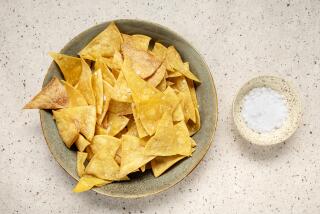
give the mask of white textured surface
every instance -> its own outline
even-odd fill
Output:
[[[245,213],[320,213],[320,113],[320,2],[316,0],[286,1],[173,1],[59,1],[1,0],[0,15],[0,65],[1,69],[0,92],[1,105],[0,112],[0,174],[0,213]],[[37,111],[21,111],[22,106],[39,90],[45,74],[51,60],[47,55],[48,50],[58,51],[74,36],[97,23],[118,18],[139,18],[159,23],[173,29],[192,43],[204,57],[212,71],[216,82],[219,98],[219,122],[216,137],[213,145],[199,166],[179,184],[164,193],[142,199],[132,200],[113,199],[91,192],[76,194],[70,192],[75,182],[55,161],[49,151],[42,135]],[[231,108],[232,100],[238,88],[248,80],[260,74],[269,74],[278,75],[292,81],[300,89],[304,110],[303,120],[300,127],[293,137],[285,143],[272,147],[265,148],[251,145],[242,141],[232,125]]]

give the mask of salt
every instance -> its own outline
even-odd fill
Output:
[[[280,94],[276,91],[270,88],[264,87],[252,89],[243,99],[243,103],[242,107],[241,114],[248,127],[254,131],[260,133],[264,133],[273,131],[281,127],[288,116],[288,110],[286,100],[283,95]]]

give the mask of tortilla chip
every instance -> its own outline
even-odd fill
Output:
[[[127,128],[128,129],[126,133],[126,135],[129,135],[139,137],[139,136],[136,123],[134,120],[130,120],[128,123]]]
[[[88,154],[83,152],[77,152],[77,172],[79,177],[83,176],[85,171],[85,168],[84,163],[86,159]]]
[[[200,81],[189,69],[189,65],[188,64],[184,64],[179,54],[176,49],[172,46],[169,46],[167,50],[167,54],[165,59],[166,69],[172,72],[178,72],[182,74],[189,79],[193,80],[197,82],[201,82]]]
[[[122,65],[123,63],[123,59],[122,54],[118,51],[116,51],[113,56],[112,61],[112,67],[111,65],[112,70],[121,70]]]
[[[179,155],[175,155],[171,156],[162,156],[164,157],[159,156],[157,157],[151,161],[152,170],[155,177],[157,177],[164,173],[164,172],[172,166],[177,162],[186,157],[187,156]]]
[[[124,75],[128,85],[131,90],[134,102],[138,102],[147,100],[151,97],[155,95],[161,95],[161,92],[154,87],[150,84],[142,79],[134,72],[132,67],[132,63],[130,59],[125,58],[122,69],[122,71]]]
[[[113,136],[114,136],[119,133],[119,132],[125,128],[129,121],[129,120],[127,117],[119,115],[109,112],[107,115],[107,119],[106,117],[102,124],[103,126],[106,130],[108,135]]]
[[[143,79],[145,79],[149,77],[160,67],[161,63],[151,52],[144,51],[135,49],[130,46],[126,45],[122,45],[121,49],[124,56],[124,58],[129,58],[132,62],[132,67],[133,71],[137,74]]]
[[[119,180],[122,178],[119,174],[120,167],[117,163],[114,158],[115,157],[115,153],[119,146],[119,145],[112,144],[108,144],[104,146],[103,146],[101,150],[96,153],[92,158],[88,164],[85,170],[85,173],[88,174],[96,176],[98,178],[108,180]]]
[[[190,120],[187,122],[187,126],[189,131],[189,135],[191,136],[193,135],[200,130],[201,126],[200,114],[198,109],[197,108],[195,109],[196,115],[196,123],[194,123],[194,122]]]
[[[112,86],[107,84],[106,86],[108,86],[107,89],[108,89],[112,99],[121,102],[126,102],[131,103],[132,101],[131,91],[129,87],[128,86],[127,82],[122,72],[120,72],[115,84],[113,88]]]
[[[82,72],[79,81],[77,85],[77,88],[82,94],[85,98],[88,104],[91,105],[95,105],[95,98],[92,86],[92,75],[91,70],[88,64],[86,63],[84,59],[81,59],[82,65]]]
[[[88,191],[89,190],[95,186],[102,186],[110,183],[113,181],[111,181],[100,179],[90,175],[83,175],[80,179],[76,186],[73,190],[73,192],[79,193],[80,192]]]
[[[160,43],[156,42],[154,46],[152,51],[153,53],[157,58],[159,60],[162,62],[163,62],[166,57],[167,48]]]
[[[49,54],[54,60],[58,65],[63,75],[65,80],[69,83],[74,86],[75,85],[78,83],[82,70],[82,67],[80,58],[75,57],[62,54],[59,53],[49,52]]]
[[[91,144],[90,143],[88,140],[87,140],[80,134],[76,142],[75,143],[76,146],[79,151],[81,152],[85,151],[86,147]]]
[[[196,122],[196,114],[194,105],[186,79],[183,77],[179,77],[174,80],[176,80],[176,84],[173,86],[178,90],[179,90],[178,96],[180,96],[183,102],[182,103],[185,119],[187,122],[190,118],[193,122]]]
[[[123,40],[123,45],[130,46],[135,49],[138,50],[147,51],[149,46],[149,41],[150,43],[151,38],[145,35],[138,35],[140,34],[132,35],[122,34]]]
[[[62,80],[62,81],[64,84],[66,91],[68,95],[68,101],[69,99],[68,107],[84,106],[88,105],[85,98],[84,97],[79,90],[78,90],[67,82]]]
[[[145,147],[145,155],[167,156],[176,155],[178,154],[183,155],[191,155],[191,142],[189,139],[189,135],[188,130],[184,123],[185,122],[180,122],[175,125],[173,125],[172,117],[170,113],[165,112],[162,117],[157,128],[156,132],[154,136],[150,138]]]
[[[123,135],[121,141],[122,141],[121,148],[122,149],[121,156],[120,175],[124,176],[138,169],[154,158],[156,156],[148,156],[144,154],[144,147],[142,143],[141,144],[142,139],[140,139],[134,136],[128,135]]]
[[[163,92],[163,90],[164,92],[167,87],[166,78],[163,78],[159,84],[156,88],[159,90]]]
[[[131,103],[121,102],[116,101],[111,99],[110,103],[109,104],[109,109],[108,111],[115,114],[120,115],[128,115],[134,113],[132,112]]]
[[[164,65],[161,65],[153,75],[147,79],[147,83],[148,82],[153,86],[155,87],[159,85],[160,83],[164,78],[166,73],[166,69]]]
[[[24,106],[24,109],[58,109],[62,108],[67,107],[68,103],[68,95],[66,90],[57,77],[53,77],[49,83],[28,103]]]
[[[70,148],[72,144],[76,141],[80,133],[84,135],[90,142],[94,135],[95,130],[96,118],[96,110],[95,106],[81,106],[79,107],[74,107],[61,109],[53,112],[54,119],[56,120],[56,124],[59,131],[60,136],[68,148]]]
[[[111,100],[111,96],[108,89],[107,89],[109,84],[105,81],[103,81],[103,106],[101,114],[100,113],[97,117],[97,124],[100,125],[101,125],[104,119],[109,108],[109,105]]]
[[[102,74],[102,79],[109,83],[110,85],[114,86],[116,80],[112,73],[109,69],[106,63],[104,62],[103,57],[99,57],[95,63],[94,67],[96,71],[100,69]]]
[[[95,60],[101,56],[104,57],[109,57],[113,56],[114,52],[120,50],[120,47],[123,41],[121,34],[118,29],[114,22],[112,22],[105,30],[100,33],[92,40],[87,44],[85,48],[84,48],[80,51],[79,55],[83,58],[95,61]]]
[[[90,146],[93,153],[94,154],[98,153],[101,150],[105,147],[108,147],[110,153],[115,155],[121,143],[122,142],[118,139],[114,137],[106,135],[95,135]]]
[[[140,138],[142,138],[148,136],[148,134],[142,125],[140,118],[139,119],[137,111],[135,105],[136,104],[132,104],[132,108],[133,114],[137,129],[138,134]]]
[[[176,71],[172,72],[173,71],[168,71],[168,73],[167,78],[171,78],[178,77],[182,76],[182,74]]]
[[[95,97],[96,109],[96,111],[98,115],[102,113],[103,103],[103,81],[101,71],[100,69],[94,72],[92,78],[92,86]]]

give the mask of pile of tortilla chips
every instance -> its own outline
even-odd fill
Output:
[[[129,180],[130,173],[141,172],[151,168],[156,178],[177,162],[184,158],[192,155],[196,145],[195,141],[190,137],[200,129],[200,118],[194,82],[200,83],[198,78],[190,71],[188,62],[183,62],[177,50],[172,46],[166,47],[157,42],[150,48],[150,37],[143,35],[129,35],[120,33],[116,25],[112,23],[79,52],[80,58],[51,52],[50,55],[60,68],[65,80],[60,80],[55,76],[24,108],[51,109],[61,137],[66,146],[77,150],[77,172],[80,179],[73,192],[84,192],[95,186],[101,186],[116,181]]]

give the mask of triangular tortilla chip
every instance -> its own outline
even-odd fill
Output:
[[[112,99],[111,100],[109,104],[109,108],[108,111],[115,114],[120,115],[128,115],[134,113],[132,112],[131,103],[121,102],[116,101]]]
[[[178,77],[182,76],[182,74],[176,71],[172,72],[173,71],[168,71],[168,73],[167,78],[171,78]]]
[[[122,34],[123,40],[123,45],[130,46],[135,49],[138,50],[147,51],[148,49],[149,43],[151,39],[151,38],[145,35],[135,34],[137,35],[132,35]]]
[[[75,88],[70,84],[67,82],[62,80],[62,81],[64,84],[66,91],[68,95],[68,101],[69,99],[68,107],[84,106],[88,105],[85,98],[84,97],[81,93],[80,91]]]
[[[103,57],[99,57],[95,63],[94,67],[96,71],[97,70],[100,69],[102,74],[102,79],[109,83],[110,85],[114,86],[116,80],[112,73],[109,69],[105,62]]]
[[[82,67],[80,58],[75,57],[62,54],[59,53],[49,52],[49,54],[54,60],[58,65],[63,75],[65,80],[69,83],[74,86],[75,85],[78,83],[82,70]]]
[[[169,48],[168,46],[165,62],[167,70],[171,71],[172,72],[178,72],[184,75],[184,76],[197,82],[201,82],[200,81],[189,69],[189,65],[188,64],[184,64],[179,54],[176,49],[172,46],[170,46]]]
[[[75,143],[76,146],[79,151],[81,152],[85,151],[86,147],[90,145],[90,142],[87,140],[80,134],[76,142]]]
[[[96,111],[98,115],[102,113],[103,103],[103,81],[101,71],[100,69],[94,72],[92,78],[92,86],[95,97],[96,109]]]
[[[187,126],[189,131],[189,135],[191,136],[193,135],[200,130],[201,126],[201,122],[199,110],[197,108],[195,109],[196,115],[196,123],[194,123],[194,122],[190,120],[187,122]]]
[[[187,81],[186,80],[184,77],[179,77],[174,80],[176,80],[176,84],[173,86],[178,90],[179,90],[178,96],[180,96],[183,102],[182,103],[185,119],[187,122],[190,118],[193,122],[196,122],[196,115],[195,108],[190,92]]]
[[[77,173],[79,177],[83,176],[85,171],[85,168],[84,163],[86,159],[88,154],[83,152],[77,152]]]
[[[153,159],[156,156],[148,156],[144,154],[144,147],[142,143],[141,144],[142,139],[140,139],[134,136],[127,135],[123,135],[121,141],[122,142],[121,147],[122,150],[121,155],[120,175],[124,176],[138,169],[145,164]]]
[[[156,42],[152,51],[153,53],[157,58],[159,60],[162,62],[166,57],[167,48],[160,43]]]
[[[145,147],[145,154],[149,155],[164,156],[168,156],[180,154],[181,155],[191,155],[191,142],[189,139],[189,135],[188,130],[184,123],[185,122],[180,122],[175,125],[173,125],[172,117],[170,113],[165,112],[159,122],[156,132],[154,136],[150,138]]]
[[[110,112],[107,114],[107,118],[105,118],[105,119],[102,124],[103,124],[103,126],[106,130],[108,135],[113,136],[114,136],[119,133],[119,132],[125,128],[129,121],[129,120],[127,117],[119,115]]]
[[[105,146],[92,157],[85,170],[85,173],[88,174],[93,175],[101,179],[110,180],[118,180],[122,179],[122,178],[119,173],[120,168],[114,158],[115,158],[115,153],[118,148],[118,146],[116,149],[114,144],[108,144]]]
[[[134,120],[130,120],[128,123],[127,127],[128,129],[126,133],[126,135],[129,135],[139,137],[139,136],[136,123]]]
[[[117,151],[121,143],[120,139],[118,139],[114,137],[106,135],[95,135],[90,146],[93,153],[94,154],[98,153],[101,150],[105,147],[108,147],[108,152],[110,152],[112,154],[116,154]]]
[[[120,50],[121,43],[123,42],[121,34],[118,29],[114,22],[112,22],[106,29],[97,35],[94,39],[89,42],[86,47],[81,50],[79,54],[82,58],[89,59],[95,61],[98,57],[102,56],[103,57],[109,57],[113,56],[114,52]]]
[[[102,124],[100,123],[102,123],[109,108],[109,106],[111,99],[111,95],[108,89],[108,85],[110,85],[105,81],[103,81],[103,104],[102,113],[98,115],[97,120],[97,124],[100,125]]]
[[[163,78],[159,84],[156,88],[159,90],[163,92],[163,90],[164,92],[167,87],[166,78]]]
[[[178,155],[174,155],[172,156],[159,156],[152,160],[151,163],[153,173],[155,177],[157,177],[164,173],[164,172],[172,166],[177,162],[186,157],[188,156]]]
[[[77,89],[82,93],[86,100],[89,105],[95,105],[95,98],[92,86],[92,75],[91,70],[89,66],[85,61],[84,59],[81,59],[82,65],[82,72],[79,81],[77,85]]]
[[[142,100],[147,100],[151,97],[155,95],[160,94],[161,96],[161,92],[144,80],[142,79],[133,71],[131,59],[125,58],[122,69],[122,71],[129,87],[131,90],[134,101],[135,102],[144,101]]]
[[[122,52],[124,56],[124,58],[128,58],[131,59],[132,63],[132,70],[142,78],[145,79],[149,77],[160,67],[161,63],[151,52],[144,51],[135,49],[130,46],[126,45],[122,45]]]
[[[120,72],[113,88],[110,84],[106,84],[107,88],[107,89],[111,95],[111,98],[114,100],[121,102],[126,102],[131,103],[132,101],[131,91],[124,76],[122,72]]]
[[[138,116],[134,102],[132,105],[132,109],[134,118],[136,125],[139,137],[142,138],[148,136],[148,134],[142,125],[140,118]]]
[[[28,103],[24,106],[24,109],[58,109],[62,108],[67,107],[68,103],[68,95],[66,90],[57,77],[53,77],[49,83]]]
[[[111,181],[100,179],[90,175],[86,175],[82,176],[77,184],[73,190],[73,192],[79,193],[80,192],[88,191],[89,190],[95,186],[102,186],[110,183],[113,181]]]
[[[148,82],[153,86],[155,87],[159,85],[160,83],[164,78],[166,73],[166,69],[164,65],[161,65],[153,75],[147,79],[147,83]]]
[[[56,124],[59,131],[61,137],[68,148],[70,148],[72,144],[76,141],[80,133],[84,135],[89,141],[93,138],[95,130],[96,118],[96,110],[95,106],[81,106],[79,107],[74,107],[61,109],[53,112],[54,119],[56,120]]]

